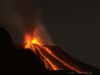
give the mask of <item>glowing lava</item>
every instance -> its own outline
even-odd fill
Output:
[[[48,70],[70,70],[74,71],[78,73],[81,73],[83,71],[87,71],[85,70],[79,66],[78,66],[73,62],[67,59],[71,58],[69,59],[75,59],[70,56],[65,56],[69,54],[64,53],[64,51],[63,51],[59,48],[55,47],[51,46],[51,47],[47,45],[44,44],[44,43],[39,36],[33,37],[28,34],[26,34],[25,37],[25,48],[27,48],[31,49],[34,53],[40,57],[40,59],[44,62],[45,66]],[[50,48],[52,47],[53,49]]]
[[[25,48],[30,48],[31,44],[31,37],[27,34],[26,33],[25,40]]]
[[[25,37],[25,48],[33,49],[32,48],[33,44],[38,44],[36,45],[42,46],[42,40],[37,36],[38,37],[33,37],[33,38],[28,34],[26,34]]]

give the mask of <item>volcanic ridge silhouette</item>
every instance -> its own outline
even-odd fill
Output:
[[[68,68],[67,70],[63,70],[51,71],[47,70],[44,63],[42,62],[38,56],[29,49],[27,49],[15,47],[14,46],[13,42],[9,33],[2,27],[0,27],[0,51],[1,65],[0,63],[1,69],[1,73],[0,75],[39,75],[37,74],[46,75],[71,75],[75,74],[76,75],[80,75],[74,71],[73,71]],[[94,67],[82,62],[78,60],[73,58],[74,57],[70,57],[70,55],[64,52],[63,52],[61,48],[57,46],[48,46],[51,48],[56,52],[55,49],[59,50],[57,51],[61,53],[68,58],[68,60],[75,64],[76,65],[80,67],[84,67],[85,69],[89,71],[89,73],[88,74],[82,73],[82,75],[98,75],[100,74],[100,70]]]

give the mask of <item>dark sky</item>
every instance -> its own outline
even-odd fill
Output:
[[[71,55],[76,58],[84,62],[96,67],[100,69],[100,48],[100,11],[100,4],[99,0],[93,0],[95,1],[89,0],[38,0],[38,1],[37,5],[40,12],[40,17],[43,23],[47,28],[49,33],[50,33],[51,37],[51,38],[55,44],[56,44]],[[13,39],[16,38],[17,38],[16,42],[17,40],[21,40],[20,37],[23,36],[21,32],[19,32],[23,29],[21,25],[23,19],[19,16],[22,14],[22,15],[26,16],[25,15],[29,16],[26,13],[24,14],[22,12],[24,12],[24,10],[18,9],[16,8],[17,10],[21,12],[21,13],[20,15],[14,8],[11,1],[20,1],[20,0],[1,0],[0,3],[0,11],[1,9],[0,16],[0,21],[1,23],[5,23],[5,25],[3,25],[11,34]],[[25,11],[29,14],[26,9],[27,9],[27,6],[21,8],[26,8]],[[24,4],[23,0],[21,0],[22,1],[20,4]],[[18,7],[20,8],[19,4],[17,4]],[[12,24],[12,26],[9,26],[9,24]],[[32,7],[32,3],[28,5],[31,5]],[[28,1],[33,1],[34,0],[30,0]],[[24,0],[26,1],[27,1],[29,0]],[[16,29],[19,28],[19,30]],[[31,12],[30,15],[31,17]],[[20,34],[21,36],[18,35]],[[16,4],[16,2],[14,3]],[[6,20],[5,18],[6,16]]]
[[[73,56],[78,59],[84,62],[94,66],[100,69],[100,4],[99,0],[98,1],[86,0],[39,0],[38,2],[38,6],[40,9],[42,13],[42,18],[41,16],[42,21],[46,27],[47,27],[52,39],[54,42],[56,44]]]

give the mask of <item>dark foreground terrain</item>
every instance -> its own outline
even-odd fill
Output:
[[[53,71],[49,71],[45,68],[44,64],[37,55],[34,54],[31,50],[27,49],[15,49],[13,45],[12,39],[11,39],[10,35],[4,28],[0,27],[0,62],[1,62],[0,66],[1,70],[1,74],[0,75],[39,75],[37,74],[41,75],[39,74],[44,75],[71,75],[75,74],[76,75],[77,73],[70,70]],[[100,74],[100,70],[96,68],[92,67],[88,65],[84,64],[84,66],[87,66],[89,70],[89,67],[91,72],[89,73],[93,75],[98,75]],[[84,75],[86,74],[81,74]]]

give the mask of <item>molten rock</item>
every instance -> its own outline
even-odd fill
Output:
[[[17,75],[15,74],[20,75],[29,75],[33,74],[32,75],[40,73],[43,74],[47,73],[47,71],[44,65],[41,61],[38,56],[34,54],[31,50],[27,49],[14,49],[14,48],[10,35],[4,28],[0,27],[0,50],[1,62],[0,66],[2,74],[5,75]]]
[[[32,45],[31,49],[23,49],[23,46],[24,45],[22,45],[17,46],[19,45],[16,46],[21,48],[18,49],[17,49],[15,44],[13,47],[13,43],[9,33],[4,29],[5,28],[0,27],[0,49],[1,55],[0,53],[1,58],[1,62],[0,66],[2,74],[5,75],[36,75],[41,73],[41,75],[66,75],[79,74],[77,73],[84,75],[98,75],[100,74],[100,70],[96,68],[82,62],[74,58],[57,46],[46,46],[48,45],[41,47],[35,44],[34,45],[30,44]],[[49,71],[50,69],[52,71]],[[19,47],[21,46],[22,46],[22,47]],[[49,70],[47,70],[48,68]]]

